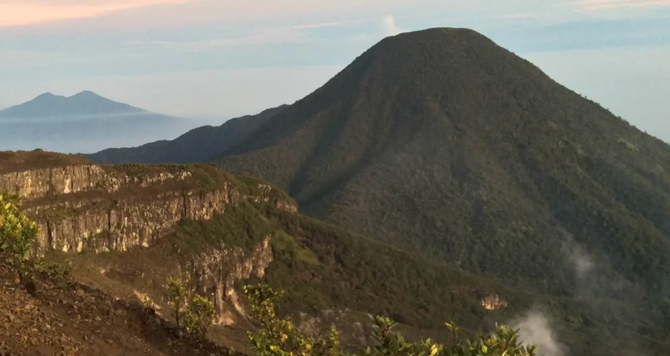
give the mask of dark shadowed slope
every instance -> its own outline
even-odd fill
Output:
[[[151,112],[104,98],[90,91],[85,91],[69,97],[59,96],[48,93],[43,94],[28,102],[0,111],[0,150],[31,150],[36,148],[64,152],[93,152],[112,146],[132,146],[161,139],[172,138],[199,124],[195,121],[176,118]]]
[[[392,244],[462,266],[469,271],[499,275],[511,283],[558,295],[604,296],[639,300],[642,296],[670,294],[670,223],[666,217],[670,207],[670,150],[666,144],[634,128],[605,109],[553,81],[538,68],[474,31],[463,29],[432,29],[386,38],[371,48],[326,84],[255,131],[243,144],[219,157],[220,165],[236,173],[262,177],[285,187],[299,202],[304,212]]]
[[[211,157],[233,147],[245,139],[251,132],[287,107],[286,104],[278,107],[265,110],[257,115],[248,115],[243,117],[232,119],[217,127],[204,126],[193,129],[173,140],[164,140],[145,144],[137,147],[125,148],[111,148],[86,156],[92,160],[99,163],[190,163],[206,161]]]

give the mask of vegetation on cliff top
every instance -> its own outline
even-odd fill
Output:
[[[34,184],[42,186],[58,186],[65,187],[65,182],[72,182],[75,186],[80,185],[83,190],[75,191],[65,194],[61,192],[47,192],[41,197],[29,199],[26,204],[28,208],[39,208],[39,219],[56,222],[89,212],[111,211],[119,204],[131,202],[151,203],[161,199],[174,199],[174,193],[181,195],[204,194],[229,188],[229,198],[235,203],[245,199],[266,199],[270,202],[288,207],[297,207],[297,203],[284,191],[263,180],[251,177],[235,176],[222,170],[214,164],[200,163],[184,165],[170,164],[137,164],[101,165],[103,175],[94,186],[87,186],[91,178],[86,171],[74,171],[70,168],[76,164],[93,165],[90,161],[77,159],[69,162],[68,158],[77,156],[64,155],[47,152],[0,152],[0,168],[5,167],[11,172],[31,171],[43,168],[58,168],[63,170],[62,174],[42,175],[33,179]],[[3,177],[0,181],[0,189],[8,189],[15,193],[16,188],[22,185],[23,176],[19,175],[15,177]],[[45,156],[45,162],[40,161]]]
[[[100,201],[101,195],[95,193],[107,193],[112,200],[118,196],[131,197],[142,197],[141,193],[136,185],[144,184],[148,187],[164,186],[168,189],[202,190],[207,191],[218,190],[228,185],[237,190],[241,195],[250,196],[267,197],[277,201],[282,201],[289,205],[298,205],[284,190],[278,189],[270,183],[257,178],[233,175],[220,169],[217,165],[210,163],[176,164],[145,164],[129,163],[127,164],[104,164],[100,166],[107,175],[105,179],[111,182],[112,178],[121,176],[130,178],[129,185],[125,186],[119,191],[111,191],[103,184],[97,184],[97,191],[76,193],[78,200],[96,199]],[[61,168],[67,170],[70,166],[89,165],[95,164],[82,155],[64,154],[36,150],[32,151],[0,151],[0,174],[29,171],[52,168]],[[51,194],[43,199],[63,201],[68,199],[57,194]],[[155,180],[162,176],[163,184],[146,184],[150,180]],[[13,189],[16,184],[12,182],[6,182],[4,189]],[[155,188],[147,191],[148,195],[154,197],[156,193]],[[72,176],[68,179],[75,180],[79,178]],[[165,179],[170,175],[176,179]],[[80,177],[85,181],[88,177]]]
[[[32,151],[0,151],[0,174],[35,169],[59,167],[71,165],[91,164],[91,161],[81,155],[67,154],[63,154],[38,150]]]
[[[192,191],[213,191],[220,190],[227,186],[236,190],[241,196],[266,197],[292,205],[298,205],[284,190],[277,189],[272,184],[257,178],[236,176],[220,169],[217,165],[209,163],[198,163],[182,165],[178,164],[132,164],[106,164],[101,166],[110,174],[121,174],[126,175],[134,179],[133,183],[140,183],[164,174],[171,174],[177,178],[182,174],[188,174],[182,179],[166,179],[164,184],[172,189],[178,189]],[[131,186],[133,193],[138,191]],[[148,192],[153,195],[153,190]]]

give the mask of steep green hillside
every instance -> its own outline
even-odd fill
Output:
[[[476,273],[498,275],[508,284],[558,296],[585,296],[614,298],[644,304],[646,299],[670,295],[670,225],[665,217],[670,208],[670,150],[666,144],[634,128],[605,109],[553,81],[539,69],[476,32],[463,29],[432,29],[385,38],[362,55],[326,84],[252,133],[244,143],[219,157],[220,166],[235,173],[261,177],[282,186],[300,203],[302,212],[412,252],[433,257]]]

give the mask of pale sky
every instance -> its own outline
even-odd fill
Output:
[[[185,117],[228,118],[257,112],[271,106],[295,102],[324,83],[365,50],[387,35],[433,27],[465,27],[474,29],[534,63],[559,82],[598,102],[642,129],[670,142],[670,0],[329,0],[0,0],[0,109],[29,100],[45,91],[67,96],[83,90],[91,90],[109,98],[157,112]]]

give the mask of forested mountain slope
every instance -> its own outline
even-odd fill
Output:
[[[636,129],[597,104],[556,83],[535,66],[472,30],[440,28],[402,34],[381,40],[323,86],[253,132],[243,143],[217,158],[221,166],[235,173],[262,177],[285,188],[300,204],[303,212],[413,252],[458,265],[471,272],[498,275],[508,283],[559,296],[615,297],[646,304],[646,297],[660,298],[670,293],[670,225],[666,216],[670,208],[670,149],[666,144]],[[581,279],[571,273],[577,267]]]

